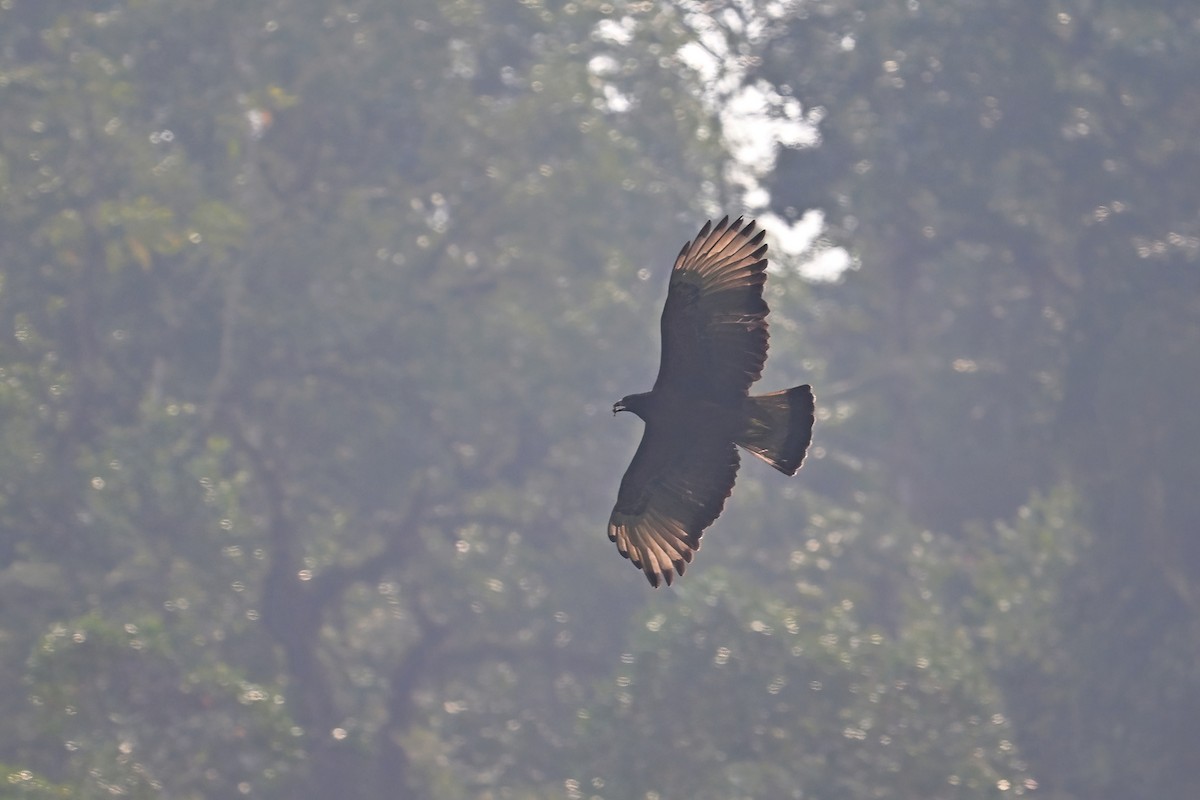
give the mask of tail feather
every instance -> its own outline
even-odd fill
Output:
[[[814,399],[810,386],[804,385],[760,396],[746,398],[746,428],[736,443],[764,460],[776,469],[788,475],[794,475],[802,465],[811,440],[814,421]]]

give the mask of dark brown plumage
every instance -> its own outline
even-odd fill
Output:
[[[699,547],[702,532],[719,516],[734,484],[739,463],[739,444],[788,476],[799,470],[812,436],[814,401],[809,385],[755,397],[749,396],[749,388],[761,375],[768,348],[767,305],[763,299],[767,248],[753,221],[743,227],[742,217],[729,225],[728,216],[715,226],[707,222],[694,241],[685,244],[673,267],[661,322],[662,350],[659,374],[651,392],[629,395],[614,405],[613,411],[632,411],[646,422],[643,438],[622,480],[607,531],[623,556],[641,568],[652,585],[671,584],[676,574],[682,575]]]

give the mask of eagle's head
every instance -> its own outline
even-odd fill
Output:
[[[649,404],[650,393],[641,393],[627,396],[616,402],[613,406],[613,414],[624,411],[629,411],[646,420],[646,410]]]

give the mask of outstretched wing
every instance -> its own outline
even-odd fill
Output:
[[[622,554],[643,570],[652,586],[657,587],[663,582],[670,586],[676,574],[681,575],[699,547],[701,534],[720,514],[734,484],[739,463],[736,447],[728,438],[719,439],[705,434],[703,426],[697,426],[689,437],[667,432],[648,421],[641,443],[621,482],[617,501],[609,521],[608,533]]]
[[[696,399],[729,400],[745,396],[751,384],[761,376],[768,348],[767,305],[763,299],[767,245],[762,244],[763,231],[754,236],[755,222],[744,226],[742,217],[729,225],[727,216],[714,228],[708,221],[693,242],[686,243],[675,261],[661,322],[662,352],[659,372],[654,388],[687,393]]]

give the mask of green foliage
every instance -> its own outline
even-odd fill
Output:
[[[642,615],[643,630],[634,638],[611,687],[601,693],[597,711],[583,714],[583,726],[591,738],[614,742],[614,747],[579,758],[591,771],[576,771],[582,785],[600,778],[607,796],[629,796],[647,789],[662,797],[1001,797],[1011,788],[1019,795],[1035,784],[1024,775],[1025,767],[1013,754],[1011,725],[996,709],[1000,699],[972,653],[969,639],[949,635],[938,621],[918,621],[894,636],[864,624],[852,600],[780,595],[778,588],[750,590],[714,569],[681,590],[679,602],[653,607]],[[623,733],[651,729],[658,746],[652,749]]]
[[[4,781],[0,790],[0,795],[7,800],[20,800],[24,798],[32,798],[36,800],[48,800],[54,798],[70,798],[77,795],[69,787],[57,785],[37,775],[30,770],[13,768],[0,763],[0,780]]]
[[[547,2],[221,2],[14,0],[0,3],[0,646],[1,797],[744,797],[996,797],[1038,792],[1061,798],[1166,795],[1190,781],[1197,673],[1194,404],[1196,367],[1195,30],[1184,6],[952,1],[943,4]],[[853,246],[855,269],[834,284],[811,284],[787,269],[771,275],[772,388],[812,380],[820,412],[812,459],[794,483],[749,462],[696,567],[670,592],[649,593],[601,534],[639,430],[606,414],[611,401],[652,382],[666,265],[706,212],[747,189],[723,108],[747,85],[802,100],[822,146],[784,154],[767,180],[772,207],[787,220],[822,205],[833,241]],[[731,58],[705,74],[695,54],[722,44]]]
[[[224,663],[211,664],[196,640],[186,642],[157,614],[118,626],[93,614],[50,629],[32,656],[25,674],[34,708],[29,721],[48,743],[58,738],[66,753],[43,767],[70,775],[83,797],[111,793],[151,798],[165,793],[193,797],[268,793],[271,786],[280,784],[300,756],[280,695],[235,675]]]
[[[820,148],[786,154],[772,179],[772,198],[784,214],[813,205],[824,207],[832,238],[853,246],[860,268],[830,290],[808,331],[827,353],[833,384],[846,387],[847,418],[830,449],[853,453],[920,525],[942,532],[977,531],[969,557],[951,568],[979,595],[1038,608],[1028,616],[992,607],[975,609],[1033,769],[1050,795],[1065,797],[1173,796],[1196,779],[1193,760],[1180,747],[1194,732],[1194,704],[1164,698],[1194,694],[1199,674],[1178,664],[1194,663],[1197,573],[1191,402],[1196,380],[1193,318],[1200,298],[1194,93],[1188,78],[1199,66],[1194,8],[1187,4],[962,2],[936,4],[828,3],[780,21],[762,50],[760,77],[824,111]],[[981,581],[968,576],[981,564],[999,572]],[[1069,502],[1053,487],[1072,486]]]

